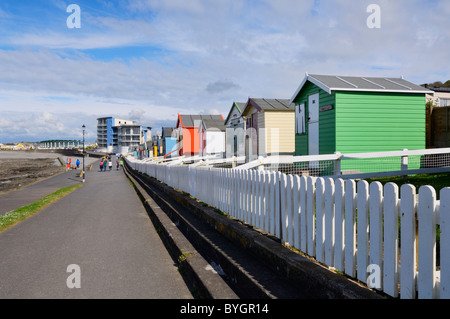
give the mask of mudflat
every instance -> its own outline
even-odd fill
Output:
[[[30,154],[9,154],[5,155],[4,153],[12,153],[10,152],[0,152],[0,194],[28,185],[40,179],[50,177],[63,172],[67,170],[61,163],[56,154],[41,154],[35,158],[26,156]]]

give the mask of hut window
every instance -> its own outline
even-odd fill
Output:
[[[440,98],[439,101],[440,107],[445,107],[450,106],[450,99],[444,98]]]
[[[296,134],[304,134],[306,133],[305,126],[305,104],[300,104],[302,105],[296,105],[295,108],[296,129]]]

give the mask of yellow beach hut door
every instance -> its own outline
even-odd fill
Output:
[[[308,122],[308,143],[309,155],[319,155],[319,94],[309,95],[308,100],[309,117]],[[319,161],[314,161],[310,163],[310,168],[319,168]]]

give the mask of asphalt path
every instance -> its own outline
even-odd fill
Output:
[[[116,298],[151,299],[191,299],[192,295],[181,276],[154,228],[139,198],[121,170],[101,172],[96,165],[86,176],[86,181],[81,188],[52,204],[35,215],[0,234],[0,298],[5,299],[25,298],[56,299],[112,299]]]

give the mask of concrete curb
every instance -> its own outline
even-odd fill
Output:
[[[231,241],[290,281],[294,282],[307,290],[310,298],[317,299],[383,299],[381,295],[341,275],[334,272],[314,261],[296,253],[283,246],[278,242],[249,227],[234,219],[220,215],[215,209],[208,207],[192,198],[154,179],[135,171],[132,174],[137,174],[153,187],[155,187],[180,205],[192,212],[198,217]]]

